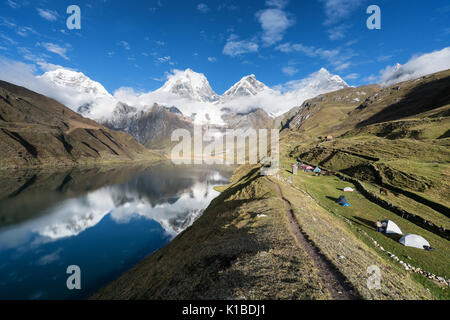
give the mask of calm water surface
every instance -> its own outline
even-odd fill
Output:
[[[182,167],[165,164],[151,167],[74,169],[66,172],[0,172],[0,299],[84,299],[152,253],[165,245],[194,222],[218,194],[212,187],[228,183],[232,168],[192,167]],[[70,264],[81,267],[81,290],[68,290],[66,284],[69,275],[65,272]]]

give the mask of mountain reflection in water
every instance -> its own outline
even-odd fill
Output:
[[[153,252],[165,245],[178,234],[191,225],[218,194],[212,187],[228,183],[232,168],[181,166],[162,164],[150,167],[74,169],[68,172],[1,172],[0,201],[0,299],[62,299],[85,298]],[[66,270],[69,265],[79,265],[82,273],[82,289],[70,291],[66,286],[67,275]]]

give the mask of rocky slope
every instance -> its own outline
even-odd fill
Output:
[[[149,159],[156,156],[148,150],[128,134],[111,130],[89,119],[85,118],[52,99],[6,82],[0,81],[0,147],[2,151],[0,155],[0,168],[44,166],[51,166],[72,165],[103,162],[117,162]]]
[[[187,118],[175,107],[169,108],[155,104],[150,108],[138,111],[134,108],[119,102],[113,112],[113,117],[109,120],[104,120],[103,125],[114,130],[126,132],[133,136],[141,143],[151,149],[164,149],[169,146],[172,132],[177,129],[186,129],[191,131],[193,127],[192,122]]]
[[[305,79],[288,83],[284,93],[270,88],[263,83],[257,80],[255,75],[249,75],[244,77],[221,96],[215,93],[205,76],[190,69],[174,72],[160,89],[134,97],[129,103],[119,100],[125,96],[118,97],[110,95],[101,84],[90,79],[82,73],[61,69],[45,73],[41,78],[62,91],[68,90],[75,99],[71,103],[71,107],[79,101],[73,109],[85,116],[95,120],[111,129],[123,131],[131,134],[140,142],[154,149],[158,149],[165,146],[170,139],[170,134],[174,129],[192,127],[194,123],[218,127],[225,129],[255,129],[273,127],[275,115],[269,110],[276,104],[286,99],[294,104],[321,93],[337,90],[348,86],[339,76],[331,74],[323,68]]]

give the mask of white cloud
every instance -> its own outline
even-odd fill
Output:
[[[163,56],[165,57],[161,57],[157,59],[159,61],[157,62],[164,63],[169,62],[171,60],[171,56]]]
[[[292,76],[298,73],[300,71],[294,67],[290,66],[289,66],[282,68],[282,72],[287,75]]]
[[[43,18],[49,21],[55,21],[57,20],[59,15],[58,14],[56,11],[45,9],[38,8],[37,10],[39,15]]]
[[[201,13],[205,14],[209,12],[210,11],[209,7],[205,4],[203,3],[201,3],[197,5],[197,11],[198,9]]]
[[[301,52],[310,57],[314,57],[318,55],[317,50],[315,47],[311,46],[305,46],[302,44],[295,44],[286,43],[279,45],[274,49],[285,53],[297,52]]]
[[[357,73],[351,73],[344,77],[345,80],[355,80],[359,78],[361,76]]]
[[[266,3],[267,6],[272,6],[277,8],[282,9],[286,7],[289,1],[290,0],[267,0]]]
[[[348,27],[350,26],[342,24],[344,25],[339,25],[331,28],[327,30],[328,35],[330,40],[339,40],[345,38],[345,32],[350,28]]]
[[[16,45],[17,43],[17,42],[8,36],[0,32],[0,39],[1,39],[7,44],[12,45]]]
[[[33,34],[38,35],[39,33],[35,31],[32,27],[19,27],[16,32],[19,35],[23,37],[27,37],[29,34]]]
[[[60,254],[63,250],[64,249],[60,248],[55,251],[49,254],[42,256],[36,263],[37,265],[44,266],[55,262],[59,260],[60,260]]]
[[[17,26],[15,22],[12,20],[7,18],[1,17],[0,18],[0,26],[5,26],[9,28],[15,28]]]
[[[421,55],[413,56],[406,64],[402,65],[390,66],[381,71],[379,80],[381,84],[388,86],[400,82],[410,80],[421,77],[425,75],[434,73],[445,70],[450,69],[450,47],[443,48],[445,49]]]
[[[335,70],[340,71],[344,70],[350,67],[351,63],[349,62],[345,62],[347,63],[344,63],[336,67],[335,66]]]
[[[131,48],[128,42],[122,40],[122,41],[119,42],[118,45],[122,46],[124,49],[128,51],[132,49]]]
[[[331,25],[339,22],[349,17],[351,13],[352,13],[365,2],[368,0],[321,0],[324,4],[326,18],[325,25]]]
[[[16,8],[20,8],[21,6],[20,4],[14,1],[10,0],[8,0],[7,3],[10,7],[16,9]]]
[[[208,61],[212,63],[213,63],[217,61],[217,58],[213,57],[208,57]]]
[[[67,53],[67,49],[56,44],[52,43],[37,43],[37,46],[40,46],[44,48],[48,51],[58,55],[64,59],[66,60],[70,60],[66,54]]]
[[[45,72],[49,71],[53,71],[55,70],[64,68],[64,67],[50,63],[42,60],[35,63],[38,65],[39,65],[40,69],[44,71]],[[70,70],[72,69],[66,68],[64,69],[68,69]]]
[[[282,40],[287,29],[295,24],[295,20],[289,17],[287,13],[281,9],[277,8],[270,8],[268,9],[262,10],[256,13],[256,16],[261,25],[263,32],[262,39],[264,46],[270,46]]]
[[[342,70],[350,66],[349,60],[357,55],[351,48],[343,48],[329,49],[317,48],[313,46],[306,46],[302,44],[298,44],[284,43],[285,44],[278,45],[275,49],[281,52],[288,53],[299,52],[304,54],[309,57],[314,58],[320,58],[328,61],[328,63],[334,67],[336,71]]]
[[[235,35],[231,35],[228,40],[223,50],[223,54],[233,57],[239,56],[247,53],[256,52],[258,51],[259,47],[256,43],[251,41],[241,40],[239,41]]]

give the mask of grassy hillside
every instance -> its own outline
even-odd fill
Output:
[[[152,255],[94,296],[94,299],[283,299],[325,299],[329,296],[322,289],[319,279],[313,275],[313,265],[306,253],[296,246],[294,238],[287,233],[283,213],[277,209],[281,203],[268,181],[259,178],[258,169],[245,167],[236,173],[233,179],[234,183],[215,200],[211,204],[200,219],[167,246]]]
[[[109,130],[93,121],[82,117],[54,100],[21,87],[0,81],[0,147],[2,151],[0,155],[0,168],[21,168],[41,166],[71,166],[80,164],[107,163],[154,159],[161,158],[158,154],[149,151],[132,137],[126,133]]]
[[[278,175],[270,177],[259,176],[259,166],[240,166],[229,184],[219,189],[221,195],[212,202],[201,218],[166,247],[153,254],[95,295],[94,299],[328,299],[362,298],[367,299],[450,299],[448,286],[450,249],[448,237],[449,219],[449,88],[450,70],[387,88],[376,86],[350,88],[315,97],[276,121],[283,129],[280,143],[281,167]],[[406,233],[419,234],[426,238],[435,250],[427,251],[401,245],[398,238],[375,232],[374,221],[391,218]],[[336,175],[316,176],[302,172],[293,177],[289,166],[296,161],[304,161],[332,171]],[[381,288],[369,290],[367,268],[374,265],[381,269]],[[346,195],[353,207],[345,208],[335,202],[348,185],[357,191]],[[337,283],[344,278],[343,293],[329,285],[329,277]],[[380,186],[389,190],[388,195],[379,196]]]
[[[306,137],[302,132],[302,128],[314,125],[315,119],[311,117],[301,125],[283,134],[284,143],[289,146],[293,157],[318,165],[333,171],[338,171],[358,179],[373,187],[374,191],[381,186],[391,190],[389,200],[395,204],[401,204],[410,211],[425,218],[438,226],[449,227],[450,183],[450,141],[448,134],[450,127],[450,71],[443,72],[382,89],[371,96],[363,104],[347,114],[347,119],[338,125],[331,124],[326,129],[315,132],[317,134],[334,136],[333,141],[326,141],[318,136]],[[315,107],[332,112],[328,105]],[[334,93],[330,96],[335,96],[340,93]],[[328,96],[324,101],[330,101]]]
[[[360,191],[347,195],[353,207],[349,209],[336,205],[336,199],[343,194],[343,188],[349,186],[358,189],[357,185],[342,181],[336,177],[317,177],[301,173],[293,179],[294,185],[306,192],[327,211],[348,221],[358,233],[363,232],[404,261],[445,278],[449,277],[449,270],[450,186],[450,141],[449,137],[450,123],[450,71],[445,71],[385,88],[378,88],[358,106],[353,103],[342,104],[333,100],[349,93],[344,90],[321,96],[305,103],[291,122],[291,129],[283,131],[281,144],[287,153],[285,167],[295,161],[302,161],[358,180],[365,190],[384,202],[384,206]],[[425,236],[436,250],[431,252],[404,247],[393,239],[376,232],[373,227],[374,221],[388,218],[395,221],[405,233],[413,233]],[[417,281],[423,283],[439,297],[448,297],[448,288],[443,292],[421,276],[416,274]],[[380,195],[380,187],[388,189],[388,195]],[[336,114],[339,120],[331,120],[331,114]],[[345,89],[358,92],[363,88]],[[332,139],[324,138],[333,135]]]
[[[432,299],[432,295],[426,288],[398,266],[389,262],[367,242],[355,235],[351,227],[336,216],[330,214],[314,200],[281,179],[260,176],[258,167],[242,166],[235,173],[230,185],[215,199],[196,223],[176,238],[166,247],[153,254],[96,294],[93,299],[327,299],[336,298],[330,292],[323,269],[318,266],[303,243],[297,242],[285,213],[283,199],[289,201],[307,237],[315,243],[326,260],[348,281],[351,293],[360,298],[371,299]],[[374,263],[383,271],[382,289],[368,290],[366,268]],[[277,194],[275,184],[281,188],[284,199]]]

